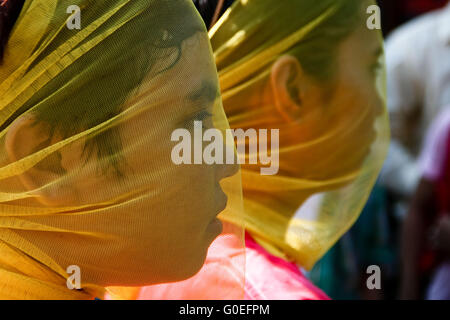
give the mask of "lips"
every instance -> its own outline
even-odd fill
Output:
[[[216,200],[217,205],[215,211],[214,210],[214,215],[212,218],[212,220],[216,219],[219,214],[226,209],[228,202],[228,198],[226,194],[224,192],[219,184],[217,184],[216,192],[217,192],[216,196],[217,202]]]

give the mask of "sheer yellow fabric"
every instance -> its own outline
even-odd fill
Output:
[[[385,78],[382,36],[380,30],[370,29],[366,23],[370,16],[366,11],[373,1],[340,0],[320,1],[298,0],[294,1],[240,0],[233,5],[210,31],[210,35],[218,69],[225,110],[232,129],[279,129],[279,146],[271,149],[272,154],[279,153],[279,170],[276,175],[260,175],[260,169],[265,166],[258,160],[257,164],[249,164],[252,153],[246,140],[245,162],[242,166],[245,216],[245,227],[257,241],[273,254],[296,263],[308,269],[348,230],[358,217],[368,197],[383,163],[389,143],[389,129],[385,101]]]
[[[348,230],[358,217],[374,184],[386,154],[389,141],[389,129],[385,101],[385,72],[381,31],[368,29],[366,9],[375,2],[356,0],[290,0],[283,1],[261,0],[240,0],[235,3],[211,30],[210,35],[218,69],[224,107],[232,129],[248,132],[252,130],[279,130],[279,136],[268,134],[267,142],[260,136],[250,135],[245,141],[236,139],[242,162],[242,176],[244,195],[244,221],[229,219],[237,225],[243,225],[252,236],[272,254],[309,268]],[[229,279],[230,274],[225,268],[223,273],[204,273],[182,282],[143,287],[139,299],[177,299],[214,298],[213,292]],[[273,156],[271,165],[261,162],[260,153],[265,144]],[[279,169],[272,175],[262,175],[261,169],[271,166]],[[245,271],[249,278],[253,269],[259,267],[248,263]],[[199,282],[204,286],[201,292],[194,292],[191,287]],[[229,251],[230,262],[234,260],[234,253]],[[251,145],[257,145],[258,150],[251,152]],[[252,158],[259,160],[256,164],[249,164]],[[273,139],[280,143],[272,145]]]
[[[242,211],[241,177],[237,165],[177,165],[172,158],[174,130],[181,128],[193,134],[194,120],[202,121],[203,127],[218,129],[222,135],[229,126],[220,99],[217,73],[206,29],[190,0],[120,0],[116,1],[64,0],[27,0],[12,33],[0,71],[0,299],[83,299],[102,298],[106,287],[129,287],[184,280],[201,270],[209,246],[222,230],[215,217],[220,213],[222,220],[236,220]],[[225,224],[223,232],[236,250],[243,249],[242,228]],[[81,289],[71,290],[67,287],[68,271],[73,266],[80,268]],[[135,290],[109,288],[121,298],[132,298]],[[80,7],[81,29],[71,29],[66,22],[73,22],[78,13],[73,6]],[[243,276],[234,282],[234,292],[243,291]],[[226,258],[218,252],[216,256],[217,266]]]

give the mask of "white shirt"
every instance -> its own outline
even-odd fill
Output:
[[[420,177],[420,170],[416,160],[418,154],[423,146],[425,133],[434,119],[445,106],[450,106],[450,3],[444,9],[432,12],[417,18],[396,30],[386,41],[386,52],[388,95],[388,107],[391,119],[392,137],[392,144],[381,177],[381,182],[391,189],[405,195],[411,194],[415,188]]]

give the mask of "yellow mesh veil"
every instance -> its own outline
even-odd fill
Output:
[[[242,193],[239,166],[231,164],[177,164],[172,157],[177,142],[172,133],[179,128],[194,136],[194,121],[200,121],[205,129],[218,129],[222,136],[229,126],[220,99],[217,71],[205,26],[190,0],[27,0],[12,32],[0,70],[0,299],[84,299],[103,298],[107,287],[117,298],[132,298],[135,290],[130,287],[178,281],[190,277],[202,269],[209,246],[221,232],[237,253],[243,248],[243,228],[226,224],[226,220],[238,220],[242,210]],[[79,268],[80,288],[70,290],[67,285],[70,267]],[[243,296],[243,271],[233,284],[234,297]],[[216,267],[226,262],[226,256],[215,250]],[[68,28],[76,20],[78,12],[81,18],[81,29]],[[201,140],[193,149],[206,147],[208,143]],[[215,218],[220,213],[223,229]],[[230,296],[227,288],[223,296]]]
[[[244,221],[229,217],[228,221],[245,227],[252,237],[270,253],[309,269],[356,221],[371,191],[386,155],[389,141],[389,130],[385,99],[385,72],[382,37],[380,30],[369,28],[367,22],[370,17],[365,11],[375,2],[356,0],[238,0],[209,32],[218,69],[224,107],[232,129],[248,133],[246,140],[235,138],[241,163],[244,200]],[[200,274],[186,281],[142,288],[140,299],[171,299],[214,298],[214,294],[201,294],[219,289],[231,274],[225,268],[221,274]],[[203,284],[202,293],[193,292],[191,286],[198,282]],[[267,156],[266,149],[273,158],[268,163],[261,153]],[[234,260],[233,251],[229,251],[230,261]]]
[[[367,22],[371,17],[366,10],[376,2],[355,0],[285,0],[281,1],[259,0],[241,0],[235,2],[212,29],[210,35],[218,69],[225,110],[232,129],[279,130],[279,146],[272,147],[271,152],[278,157],[278,171],[273,175],[261,175],[261,168],[268,166],[260,161],[258,151],[251,151],[248,139],[239,141],[245,149],[242,171],[246,230],[271,253],[309,269],[356,221],[368,197],[383,163],[389,143],[389,129],[385,101],[385,72],[381,30],[370,28]],[[267,140],[269,151],[273,138],[269,133]],[[257,163],[249,164],[252,156],[258,159]]]

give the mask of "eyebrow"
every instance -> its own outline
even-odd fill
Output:
[[[202,104],[195,107],[194,110],[189,111],[188,120],[184,119],[178,122],[177,125],[178,126],[186,127],[185,123],[192,121],[198,114],[205,113],[212,107],[210,104],[214,103],[221,93],[218,85],[214,82],[210,80],[204,79],[199,87],[187,95],[187,98],[192,102]]]
[[[220,91],[217,85],[213,82],[209,80],[203,80],[201,86],[190,94],[189,95],[189,99],[194,102],[198,102],[198,101],[203,99],[205,102],[210,103],[214,102],[220,95]]]

